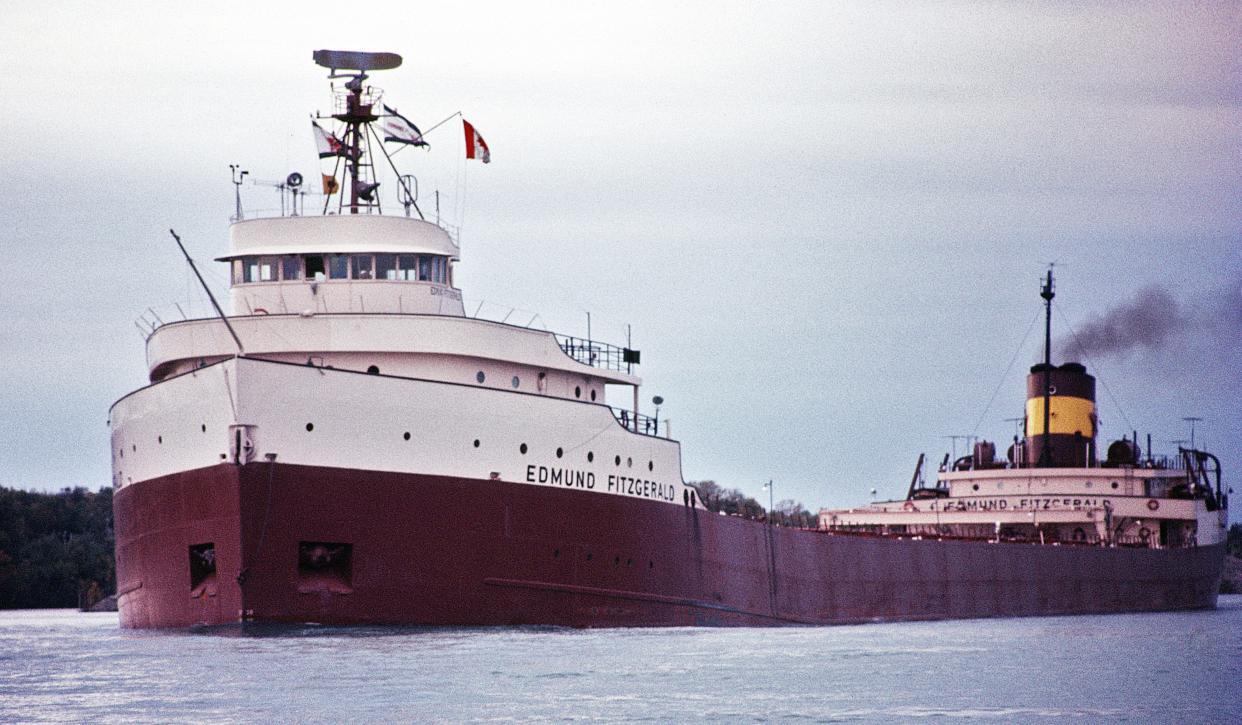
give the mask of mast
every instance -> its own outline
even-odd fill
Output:
[[[1050,266],[1046,280],[1041,290],[1041,296],[1045,301],[1045,335],[1043,381],[1043,441],[1040,458],[1038,462],[1039,467],[1052,465],[1050,423],[1051,373],[1051,305],[1055,294],[1053,284],[1053,274]]]
[[[402,58],[394,53],[376,53],[329,50],[315,50],[312,56],[315,63],[331,70],[329,78],[350,78],[345,87],[348,93],[345,97],[345,107],[331,117],[346,124],[343,142],[347,149],[347,173],[350,178],[350,196],[349,209],[351,214],[358,214],[360,198],[370,203],[361,193],[363,183],[360,177],[361,168],[370,164],[362,163],[364,128],[378,119],[373,107],[376,98],[369,92],[364,96],[363,83],[369,77],[366,71],[391,69],[401,66]],[[367,195],[376,193],[371,189]]]

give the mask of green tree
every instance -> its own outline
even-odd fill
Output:
[[[112,520],[112,488],[94,492],[78,487],[53,494],[0,488],[0,608],[67,607],[93,603],[90,599],[115,591],[114,536]]]

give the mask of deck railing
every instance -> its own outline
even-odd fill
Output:
[[[658,419],[640,413],[636,414],[630,410],[609,406],[614,416],[626,429],[636,433],[660,438],[659,423]]]
[[[631,365],[639,363],[638,352],[628,348],[576,337],[557,334],[555,336],[563,351],[570,357],[579,363],[611,370],[629,372]]]

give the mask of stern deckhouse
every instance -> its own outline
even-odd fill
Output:
[[[970,452],[954,460],[946,453],[932,485],[923,485],[924,457],[920,457],[905,500],[879,501],[857,509],[819,511],[821,530],[864,535],[1141,548],[1182,548],[1219,544],[1224,539],[1227,522],[1227,492],[1222,489],[1219,459],[1203,450],[1179,448],[1175,456],[1154,456],[1149,449],[1145,457],[1136,433],[1111,443],[1103,460],[1097,458],[1096,380],[1081,363],[1067,362],[1058,366],[1051,363],[1051,302],[1054,296],[1051,270],[1040,292],[1046,304],[1045,361],[1031,367],[1026,382],[1027,397],[1021,437],[1015,435],[1004,459],[998,459],[996,444],[985,439],[974,443]]]

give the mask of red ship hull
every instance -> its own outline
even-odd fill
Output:
[[[1161,550],[862,537],[780,528],[676,505],[610,495],[514,483],[263,463],[238,467],[225,464],[125,486],[115,496],[120,622],[127,627],[178,627],[246,622],[315,622],[329,624],[644,626],[822,624],[866,621],[1096,613],[1214,607],[1225,553],[1222,546]],[[209,546],[213,572],[191,562]]]

